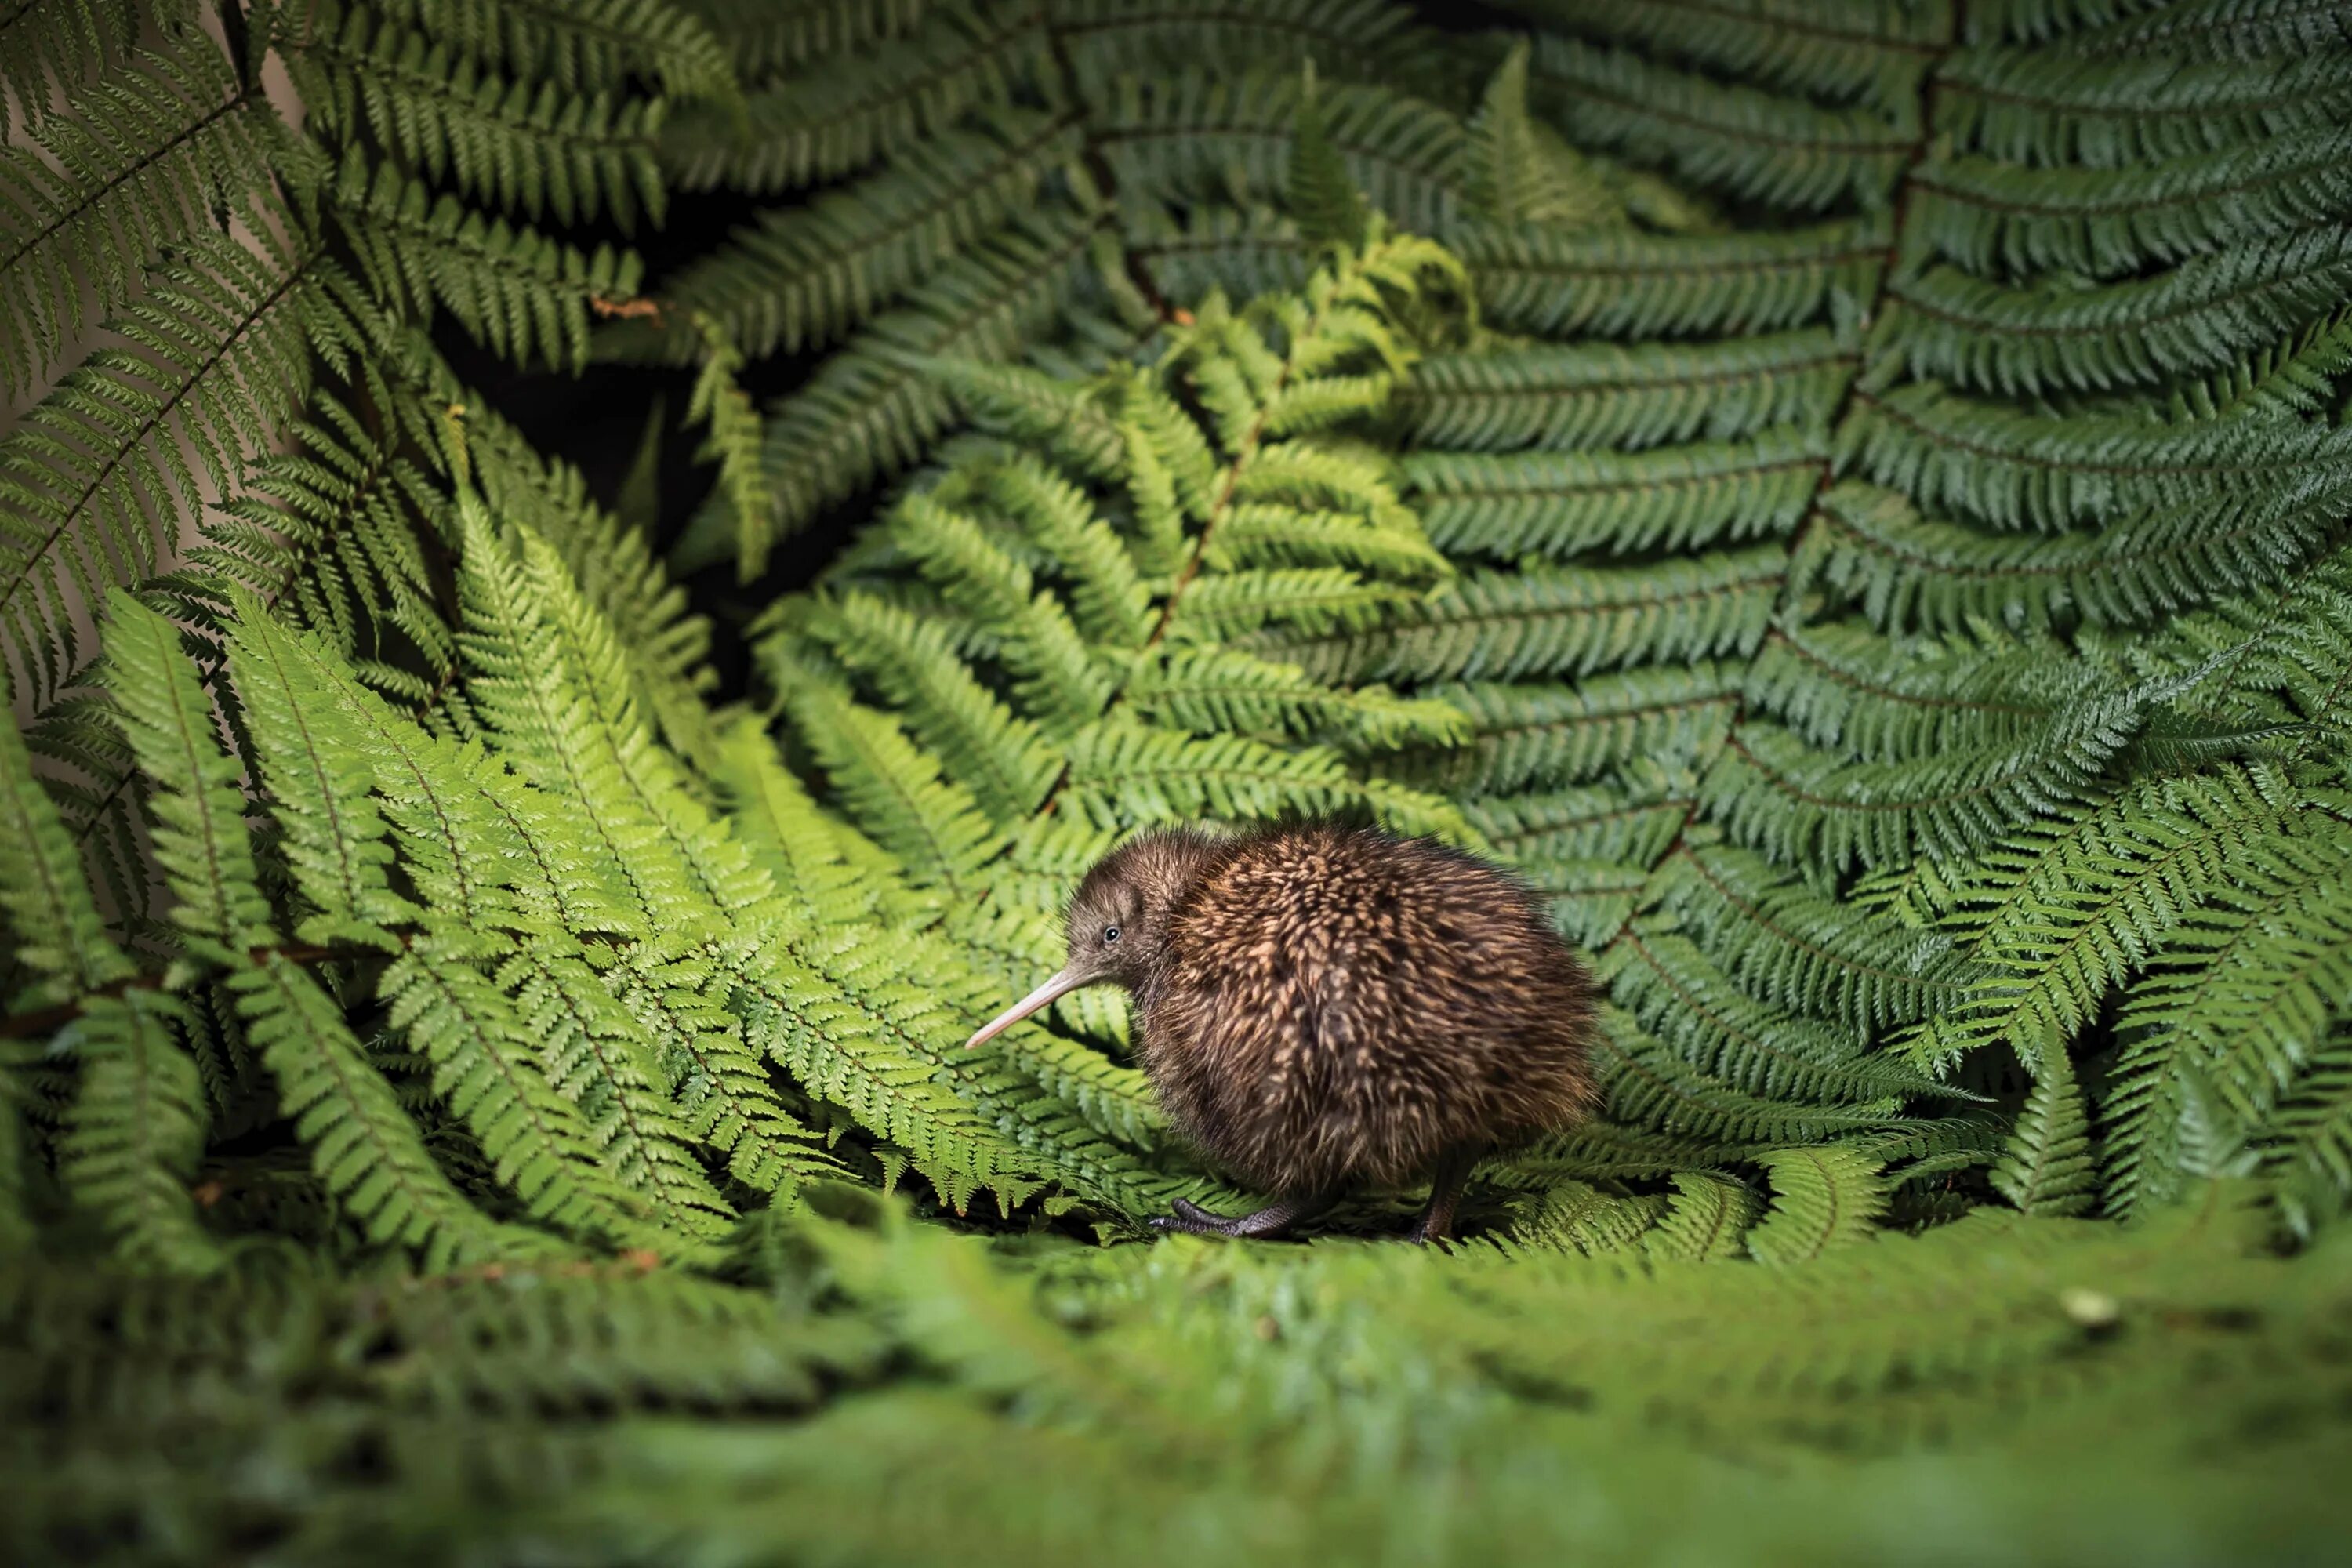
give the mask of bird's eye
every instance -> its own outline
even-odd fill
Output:
[[[1119,927],[1116,925],[1111,925],[1105,928],[1102,934],[1102,941],[1106,943],[1115,943],[1119,940],[1121,932]]]

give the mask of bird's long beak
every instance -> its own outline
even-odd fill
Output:
[[[965,1048],[972,1048],[993,1037],[1014,1024],[1041,1010],[1061,996],[1084,984],[1083,979],[1066,969],[1049,979],[1028,995],[986,1024],[966,1042]]]

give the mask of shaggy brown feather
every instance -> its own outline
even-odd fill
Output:
[[[1140,1061],[1177,1125],[1213,1160],[1258,1189],[1306,1203],[1353,1184],[1402,1185],[1438,1173],[1443,1204],[1432,1206],[1441,1234],[1459,1173],[1476,1152],[1519,1144],[1581,1120],[1598,1098],[1586,1055],[1593,1021],[1591,978],[1528,891],[1492,867],[1429,841],[1399,839],[1374,830],[1315,822],[1222,839],[1188,829],[1151,833],[1115,850],[1088,873],[1070,903],[1068,966],[1037,994],[975,1037],[975,1042],[1068,988],[1108,981],[1137,996]]]

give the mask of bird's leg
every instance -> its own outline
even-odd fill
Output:
[[[1223,1236],[1233,1237],[1267,1237],[1278,1236],[1291,1226],[1315,1217],[1328,1209],[1335,1200],[1332,1195],[1319,1194],[1283,1198],[1253,1213],[1231,1217],[1213,1214],[1184,1199],[1174,1199],[1172,1215],[1153,1217],[1150,1222],[1157,1229],[1190,1234]]]
[[[1432,1193],[1428,1203],[1408,1239],[1417,1244],[1444,1241],[1451,1235],[1455,1211],[1469,1174],[1476,1164],[1480,1152],[1476,1148],[1465,1146],[1451,1150],[1442,1156],[1433,1174]]]

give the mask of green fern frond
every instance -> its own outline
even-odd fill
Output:
[[[1836,289],[1854,298],[1869,298],[1886,262],[1891,230],[1883,218],[1832,222],[1773,234],[1689,237],[1607,231],[1572,235],[1463,226],[1450,240],[1476,279],[1482,310],[1499,328],[1555,336],[1577,332],[1631,338],[1705,332],[1749,333],[1790,328],[1821,319]]]
[[[1549,34],[1534,41],[1530,73],[1535,100],[1574,141],[1626,153],[1640,162],[1664,164],[1693,183],[1787,209],[1818,212],[1847,202],[1874,208],[1885,203],[1896,175],[1911,154],[1915,133],[1899,122],[1865,108],[1832,109],[1747,88],[1727,87],[1654,63],[1633,51],[1597,47]]]
[[[535,219],[550,216],[565,225],[607,216],[625,233],[634,230],[640,214],[657,225],[664,216],[666,195],[654,160],[665,100],[565,91],[556,79],[504,79],[444,37],[413,30],[356,5],[325,7],[288,47],[307,114],[329,138],[349,142],[365,135],[436,182],[447,177],[459,191]]]
[[[1817,437],[1771,429],[1753,441],[1668,446],[1643,452],[1469,454],[1416,454],[1405,469],[1424,500],[1433,542],[1450,551],[1507,560],[1533,555],[1564,559],[1597,550],[1630,554],[1659,548],[1690,550],[1791,532],[1815,493],[1826,452]]]
[[[1821,1147],[1786,1150],[1759,1157],[1773,1180],[1774,1198],[1770,1213],[1748,1236],[1748,1249],[1757,1259],[1772,1267],[1788,1268],[1873,1238],[1872,1222],[1885,1210],[1887,1197],[1876,1161],[1848,1147],[1833,1144]]]
[[[834,28],[827,48],[788,75],[765,77],[747,93],[740,112],[717,101],[690,104],[664,129],[661,157],[687,190],[720,186],[760,195],[843,177],[947,129],[981,106],[1003,103],[1017,82],[1035,76],[1046,37],[1034,8],[999,5],[972,6],[934,6],[912,30],[848,50],[849,26]],[[728,21],[729,45],[740,47],[743,27],[771,26],[788,18],[750,16]],[[746,68],[764,72],[777,63],[753,46]],[[876,7],[843,6],[841,16],[874,16]],[[797,19],[813,25],[821,13],[803,9]]]
[[[2084,1213],[2095,1202],[2097,1170],[2083,1097],[2065,1052],[2046,1052],[2035,1066],[2033,1084],[2001,1161],[1990,1174],[1995,1189],[2024,1213],[2060,1215]]]
[[[43,114],[24,144],[0,153],[0,394],[13,397],[36,385],[90,314],[110,315],[138,292],[146,262],[211,226],[215,208],[242,213],[266,182],[282,132],[257,88],[241,81],[216,46],[194,39],[184,48],[142,55],[135,66],[79,89],[57,112]],[[31,5],[18,13],[74,7]]]
[[[2227,371],[2343,298],[2352,269],[2352,252],[2339,230],[2325,226],[2246,241],[2193,258],[2170,270],[2118,280],[2091,290],[2063,279],[2018,288],[1940,266],[1891,285],[1889,294],[1905,319],[1899,351],[1911,371],[1975,390],[2025,394],[2105,390],[2168,382],[2178,375]]]
[[[1403,401],[1412,413],[1415,444],[1436,448],[1505,451],[1531,447],[1552,451],[1612,448],[1626,452],[1671,443],[1738,441],[1776,426],[1823,426],[1853,374],[1856,356],[1825,330],[1807,330],[1695,345],[1549,345],[1429,357]]]
[[[223,235],[183,241],[180,259],[154,269],[145,293],[113,321],[131,346],[100,352],[72,371],[0,444],[0,631],[35,702],[46,704],[88,663],[65,607],[106,584],[136,581],[157,568],[159,509],[202,506],[208,496],[234,489],[241,458],[269,445],[310,378],[314,353],[339,356],[360,345],[360,331],[337,300],[335,268],[315,251],[253,250]]]

